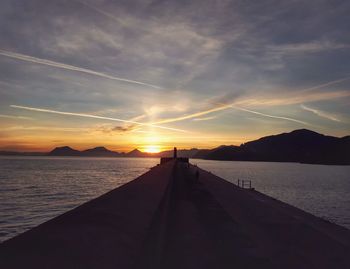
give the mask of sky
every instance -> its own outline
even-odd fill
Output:
[[[127,151],[137,148],[147,151],[168,149],[174,146],[181,148],[211,148],[221,145],[236,145],[265,136],[304,128],[339,137],[350,135],[350,1],[325,1],[243,1],[174,0],[170,1],[132,0],[115,1],[103,0],[30,0],[1,0],[0,8],[0,150],[31,151],[47,151],[57,146],[68,145],[79,150],[102,145],[112,150]]]

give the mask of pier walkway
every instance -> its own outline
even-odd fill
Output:
[[[0,245],[0,268],[12,269],[17,268],[85,268],[156,269],[247,268],[296,268],[301,269],[350,268],[350,231],[253,190],[243,189],[193,165],[173,159],[155,167],[138,178],[41,225],[5,242]]]

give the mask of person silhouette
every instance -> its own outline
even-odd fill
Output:
[[[199,178],[199,172],[198,167],[195,174],[196,182]]]

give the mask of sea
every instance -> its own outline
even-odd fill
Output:
[[[0,156],[0,243],[67,211],[72,209],[87,201],[124,184],[134,179],[159,163],[159,158],[89,158],[67,157],[44,157]],[[300,208],[315,215],[350,229],[350,166],[333,166],[292,163],[215,161],[192,159],[190,162],[233,183],[237,183],[238,179],[243,180],[251,180],[253,188],[261,192]]]

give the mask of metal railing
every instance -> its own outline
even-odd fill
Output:
[[[238,179],[237,182],[237,186],[242,188],[245,189],[252,189],[252,187],[251,180],[242,180]]]

